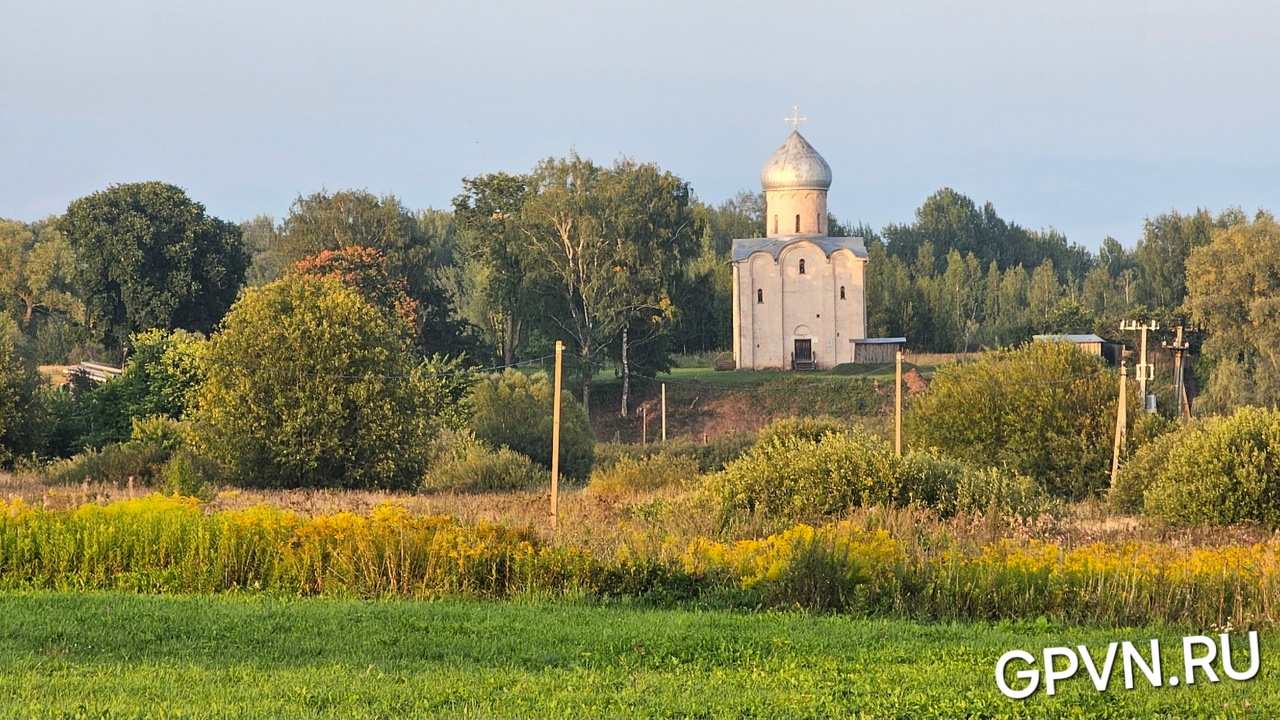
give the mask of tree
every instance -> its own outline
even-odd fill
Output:
[[[231,310],[201,359],[206,379],[199,391],[193,420],[200,448],[222,461],[240,482],[252,485],[411,489],[423,478],[432,440],[443,425],[461,426],[466,382],[455,363],[420,362],[385,316],[339,279],[293,275],[262,287],[248,290]]]
[[[1199,209],[1192,215],[1181,215],[1175,210],[1144,221],[1144,230],[1133,254],[1137,264],[1139,281],[1137,301],[1148,306],[1158,313],[1169,314],[1177,310],[1185,298],[1187,277],[1186,260],[1194,249],[1208,244],[1215,228],[1224,228],[1239,216],[1229,211],[1221,216],[1221,222],[1215,220],[1207,210]]]
[[[243,281],[248,262],[238,225],[206,215],[204,206],[189,199],[180,187],[158,182],[117,185],[72,202],[58,227],[69,238],[77,257],[76,285],[85,302],[88,320],[110,347],[131,333],[152,328],[208,332],[217,324],[234,300]]]
[[[906,261],[916,259],[921,248],[927,244],[932,245],[934,251],[931,275],[944,271],[947,254],[954,249],[963,254],[972,253],[982,267],[994,260],[1001,270],[1017,266],[1036,267],[1052,259],[1063,283],[1070,278],[1083,276],[1092,266],[1092,256],[1083,246],[1069,243],[1066,237],[1052,228],[1045,230],[1028,230],[1000,218],[992,204],[988,202],[980,208],[969,198],[951,188],[943,188],[930,196],[916,212],[915,222],[909,225],[892,224],[883,229],[889,252]]]
[[[33,421],[36,408],[34,402],[38,386],[38,376],[32,364],[19,353],[16,341],[20,338],[16,325],[9,318],[0,316],[0,465],[6,465],[16,456],[32,452],[38,444],[38,429]]]
[[[245,280],[248,285],[257,287],[280,278],[288,268],[283,258],[279,228],[272,216],[263,214],[240,223],[245,248],[250,258]]]
[[[565,337],[578,357],[582,374],[582,400],[589,413],[592,381],[602,356],[625,328],[637,323],[658,328],[669,322],[675,312],[669,294],[673,278],[696,247],[688,183],[652,164],[640,164],[628,159],[618,160],[612,168],[602,168],[573,154],[568,158],[543,160],[533,174],[533,195],[521,209],[520,227],[531,288],[550,304],[543,318],[548,335]]]
[[[458,354],[471,348],[467,325],[455,317],[452,299],[442,285],[438,270],[442,256],[449,255],[442,247],[447,238],[429,233],[430,223],[422,223],[392,195],[378,197],[364,190],[347,190],[334,193],[323,190],[306,197],[299,196],[291,205],[290,212],[281,225],[280,251],[284,262],[291,264],[327,250],[360,247],[376,249],[385,257],[388,273],[406,281],[408,295],[419,304],[420,326],[417,333],[417,344],[424,351]]]
[[[1242,403],[1270,406],[1280,401],[1280,226],[1269,212],[1259,211],[1252,222],[1239,222],[1215,230],[1211,243],[1193,250],[1186,262],[1187,304],[1193,321],[1208,333],[1203,346],[1204,357],[1213,367],[1205,399],[1210,408],[1225,412]]]
[[[464,192],[453,199],[454,214],[461,231],[460,242],[465,259],[465,284],[470,320],[485,331],[506,365],[512,366],[531,311],[517,223],[521,210],[531,193],[527,176],[496,173],[463,180]]]
[[[58,231],[52,219],[30,225],[15,221],[0,220],[0,293],[4,293],[4,301],[15,309],[15,318],[24,332],[30,332],[38,315],[59,315],[78,320],[83,320],[83,304],[74,296],[72,280],[76,258],[65,235]]]
[[[1062,290],[1052,260],[1047,260],[1032,271],[1027,293],[1028,311],[1032,329],[1039,333],[1054,332],[1053,324],[1053,312],[1062,298]]]
[[[928,390],[912,404],[908,417],[907,437],[919,445],[936,448],[978,466],[1004,466],[1038,480],[1056,496],[1077,499],[1106,486],[1112,446],[1117,397],[1115,377],[1097,358],[1087,355],[1070,343],[1034,342],[1012,350],[985,353],[973,362],[939,368]],[[1131,404],[1131,412],[1137,413],[1136,404]]]
[[[407,338],[411,339],[419,326],[419,304],[407,295],[407,285],[403,278],[392,276],[388,271],[382,254],[371,248],[350,247],[334,251],[328,250],[294,263],[293,272],[300,275],[335,278],[357,291],[365,301],[384,314],[394,327],[401,329]]]

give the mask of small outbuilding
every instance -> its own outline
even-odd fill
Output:
[[[853,354],[855,363],[892,363],[896,361],[896,354],[905,347],[906,337],[895,337],[893,338],[868,338],[849,341],[855,345]]]
[[[1122,344],[1109,342],[1095,334],[1045,334],[1033,336],[1033,340],[1045,342],[1069,342],[1074,344],[1085,353],[1102,358],[1109,364],[1114,366],[1119,363],[1123,349]]]

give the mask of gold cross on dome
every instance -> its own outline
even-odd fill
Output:
[[[798,106],[793,106],[793,117],[788,118],[784,118],[784,121],[791,122],[793,126],[793,130],[798,130],[798,125],[800,122],[807,121],[807,117],[802,117],[798,116]]]

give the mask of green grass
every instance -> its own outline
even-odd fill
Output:
[[[1059,686],[1058,696],[1009,701],[997,692],[992,673],[998,655],[1016,647],[1035,652],[1048,645],[1104,646],[1112,640],[1144,641],[1159,636],[1166,645],[1166,662],[1183,630],[1095,630],[1044,624],[942,625],[795,614],[752,614],[508,603],[415,602],[274,599],[263,596],[174,597],[109,594],[0,594],[0,717],[473,717],[641,717],[668,716],[737,717],[1038,717],[1275,716],[1280,713],[1279,638],[1273,630],[1263,636],[1263,671],[1252,681],[1126,691],[1119,672],[1109,692],[1096,693],[1083,673]]]

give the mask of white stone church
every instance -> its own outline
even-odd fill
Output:
[[[882,360],[881,346],[891,356],[903,339],[866,339],[865,268],[868,256],[862,237],[828,237],[827,194],[833,178],[829,165],[795,128],[762,168],[761,180],[766,196],[767,237],[732,240],[734,351],[735,366],[741,370],[786,369],[828,369],[842,363]]]

